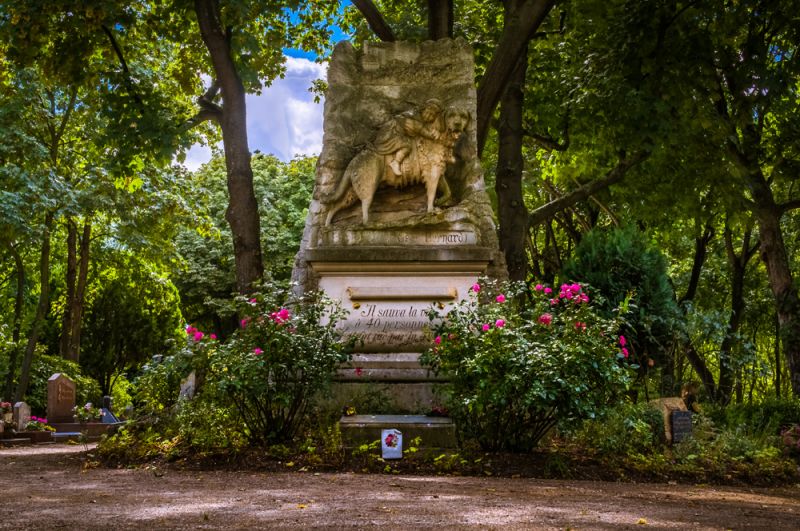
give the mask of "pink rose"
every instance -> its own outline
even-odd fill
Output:
[[[499,303],[504,303],[506,300],[506,296],[505,298],[504,294],[499,294],[496,298],[496,302]]]
[[[479,284],[477,283],[476,283],[472,285],[470,289],[474,292],[477,293],[479,292],[481,288]]]
[[[251,304],[255,304],[257,303],[257,299],[255,298],[251,298],[250,300],[249,298],[249,303]]]
[[[253,351],[255,355],[259,355],[263,354],[264,351],[260,348],[256,347]]]
[[[215,340],[217,339],[217,335],[213,333],[209,335],[210,339]]]
[[[547,326],[551,324],[553,318],[551,314],[547,313],[544,313],[538,318],[538,322]]]
[[[552,293],[552,289],[549,287],[545,287],[544,289],[544,293],[549,295],[550,294]]]
[[[248,318],[244,318],[240,320],[240,324],[241,328],[246,328],[247,325],[249,320]]]
[[[585,322],[576,321],[575,326],[576,330],[581,331],[585,331],[587,326]]]
[[[627,348],[623,347],[622,347],[621,351],[624,357],[627,358],[629,357],[629,353]]]
[[[482,326],[482,330],[485,332],[489,331],[491,327],[491,325],[487,324],[483,324]]]
[[[442,340],[442,337],[440,336],[436,336],[434,339],[434,343],[437,345],[441,344]]]
[[[505,325],[505,321],[502,319],[498,319],[497,321],[496,319],[495,326],[498,328],[503,328]]]
[[[191,326],[187,326],[185,330],[187,335],[193,335],[197,330],[195,327]]]
[[[625,336],[621,335],[619,337],[619,343],[621,347],[627,346],[626,345],[627,342]]]
[[[197,342],[201,340],[204,336],[204,335],[202,332],[198,331],[194,333],[194,341]]]
[[[544,288],[542,284],[537,284],[534,289],[537,291],[542,291]]]

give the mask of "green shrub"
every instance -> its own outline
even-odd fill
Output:
[[[629,294],[634,294],[630,312],[626,317],[627,328],[624,332],[631,341],[631,350],[635,360],[641,361],[643,354],[663,363],[669,346],[672,341],[680,313],[677,306],[667,272],[667,263],[663,254],[649,243],[644,235],[633,226],[610,231],[594,230],[585,236],[575,250],[573,257],[564,267],[563,276],[587,283],[604,297],[606,302],[603,306],[606,315],[613,315],[616,301],[621,301]]]
[[[578,429],[568,433],[567,439],[582,447],[591,449],[601,454],[625,456],[647,455],[662,449],[665,443],[663,414],[648,404],[633,404],[624,402],[609,409],[596,418],[585,420]]]
[[[558,421],[567,422],[592,417],[613,402],[629,381],[628,372],[617,334],[618,320],[601,318],[590,303],[585,288],[577,284],[565,285],[551,293],[552,289],[537,285],[530,295],[533,302],[525,304],[524,284],[506,288],[506,293],[487,297],[479,285],[473,286],[470,299],[455,306],[435,329],[434,346],[424,354],[422,362],[448,375],[448,408],[464,435],[476,439],[484,449],[522,451],[530,450]],[[485,301],[479,304],[476,293],[479,289]],[[438,319],[438,314],[432,310],[431,319]]]
[[[102,395],[98,382],[91,377],[83,375],[80,366],[74,362],[60,357],[43,354],[38,348],[31,365],[30,383],[24,399],[31,407],[32,412],[39,412],[43,414],[46,410],[47,404],[47,381],[54,373],[62,373],[76,383],[76,405],[82,405],[90,401],[97,406],[101,405]]]
[[[800,399],[783,399],[771,398],[759,403],[749,404],[733,404],[725,408],[713,409],[709,411],[709,415],[718,423],[732,427],[742,427],[752,434],[778,435],[780,431],[794,424],[800,424]]]

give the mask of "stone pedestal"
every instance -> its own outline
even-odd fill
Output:
[[[504,259],[499,250],[494,219],[476,149],[474,67],[472,50],[462,41],[443,40],[418,43],[367,43],[359,51],[348,43],[338,44],[330,61],[325,109],[323,149],[318,160],[314,194],[292,276],[300,291],[322,290],[350,313],[341,325],[343,332],[361,339],[351,362],[338,370],[335,392],[337,405],[360,405],[358,413],[425,413],[438,405],[434,390],[443,380],[418,364],[419,355],[433,343],[427,311],[433,307],[444,316],[454,304],[469,297],[469,288],[483,275],[498,278],[506,277]],[[380,436],[379,428],[402,428],[379,423],[368,428]],[[432,191],[437,200],[431,207]]]

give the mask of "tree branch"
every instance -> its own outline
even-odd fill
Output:
[[[394,42],[396,39],[391,29],[374,3],[370,0],[353,0],[352,2],[360,11],[366,20],[370,28],[380,40],[387,42]]]
[[[612,185],[622,180],[629,169],[645,159],[649,156],[649,152],[640,152],[629,158],[620,160],[618,164],[603,177],[586,184],[566,195],[550,202],[532,211],[529,217],[529,228],[537,225],[550,218],[556,213],[571,206]]]
[[[142,101],[138,93],[134,90],[134,86],[131,78],[131,74],[121,48],[110,29],[106,26],[102,24],[102,29],[107,36],[120,62],[124,75],[126,87],[128,88],[129,92],[136,102],[141,105]]]
[[[492,116],[497,105],[521,56],[527,45],[554,5],[555,0],[524,0],[517,10],[506,15],[503,32],[489,64],[479,84],[477,92],[477,130],[478,154],[481,154],[487,138]]]
[[[453,0],[428,0],[428,38],[431,40],[437,40],[447,38],[452,38],[453,32]]]
[[[800,198],[796,199],[790,200],[779,205],[779,210],[780,208],[781,213],[785,213],[788,211],[795,209],[800,208]]]

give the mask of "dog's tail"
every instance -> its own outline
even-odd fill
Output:
[[[349,187],[350,183],[350,178],[349,174],[346,170],[340,179],[340,180],[335,191],[325,197],[321,198],[321,202],[324,204],[329,204],[337,201],[342,198],[347,191]]]

